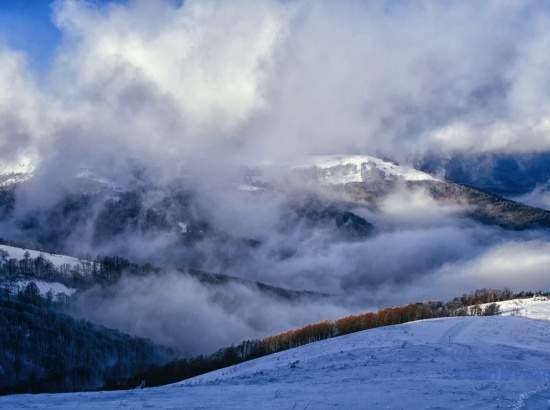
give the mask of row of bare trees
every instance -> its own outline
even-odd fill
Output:
[[[152,366],[147,372],[137,375],[128,385],[115,384],[104,387],[112,389],[129,388],[144,384],[148,386],[157,386],[176,382],[208,372],[281,351],[341,335],[384,326],[404,323],[416,320],[466,314],[466,309],[450,310],[441,302],[426,302],[382,309],[380,311],[348,316],[334,321],[323,321],[287,331],[261,340],[246,341],[234,346],[222,349],[210,356],[203,356],[187,359],[180,359],[163,366]]]
[[[494,315],[499,314],[498,306],[494,301],[533,296],[532,292],[513,293],[509,290],[482,289],[453,299],[446,303],[431,301],[386,308],[376,312],[369,312],[345,317],[331,321],[327,320],[308,325],[259,340],[246,341],[234,346],[222,349],[210,356],[201,356],[193,358],[175,360],[163,366],[152,366],[147,372],[139,374],[127,384],[114,384],[104,387],[109,388],[131,388],[138,385],[157,386],[176,382],[208,372],[274,353],[330,338],[360,331],[419,320],[443,317],[475,315]],[[491,303],[483,309],[475,309],[480,303]]]
[[[427,302],[386,308],[380,311],[348,316],[334,321],[323,321],[318,323],[307,325],[301,328],[290,330],[274,336],[268,337],[258,342],[261,350],[272,353],[337,336],[374,328],[430,318],[451,316],[460,313],[455,311],[451,312],[440,302]]]

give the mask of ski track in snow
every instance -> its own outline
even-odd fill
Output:
[[[459,317],[415,322],[360,332],[311,344],[203,375],[186,381],[163,387],[130,391],[6,396],[0,398],[0,409],[105,409],[118,408],[141,409],[263,409],[520,409],[548,409],[550,396],[550,322],[518,317]]]

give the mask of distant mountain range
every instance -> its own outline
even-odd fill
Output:
[[[550,179],[550,153],[528,154],[499,154],[491,153],[479,154],[467,153],[469,154],[454,155],[445,157],[431,156],[426,157],[416,162],[417,168],[430,173],[435,173],[457,183],[475,187],[490,193],[503,196],[512,197],[524,195],[533,190],[540,185],[546,185]]]
[[[23,242],[26,247],[73,255],[81,253],[124,256],[138,261],[177,266],[185,265],[203,271],[217,251],[217,267],[232,266],[235,259],[247,257],[261,247],[271,232],[255,237],[242,236],[217,224],[211,213],[197,198],[197,185],[183,179],[161,186],[149,181],[126,187],[121,187],[90,171],[84,171],[75,176],[75,188],[49,206],[26,204],[24,209],[19,209],[18,191],[34,180],[31,172],[3,173],[0,178],[0,221],[5,239]],[[281,236],[290,235],[299,228],[302,235],[313,235],[321,229],[330,240],[355,241],[370,237],[381,229],[367,215],[383,210],[385,198],[397,189],[420,190],[438,204],[456,206],[458,216],[475,221],[512,230],[547,229],[550,225],[550,211],[529,206],[474,187],[446,180],[428,173],[369,156],[324,156],[307,158],[303,161],[289,164],[277,164],[278,173],[269,172],[269,163],[247,168],[242,181],[236,181],[233,189],[248,202],[263,208],[263,203],[277,201],[281,204],[277,209],[279,222],[273,227]],[[274,251],[278,258],[287,258],[293,253],[289,248]],[[139,252],[134,252],[134,243],[140,243]],[[162,241],[154,241],[162,235]]]

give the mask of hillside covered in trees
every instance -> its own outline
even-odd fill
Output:
[[[169,350],[155,345],[147,340],[132,337],[117,331],[94,325],[88,322],[75,320],[60,312],[61,302],[56,302],[40,296],[39,290],[34,282],[30,282],[24,289],[15,294],[6,289],[0,289],[0,394],[31,392],[62,392],[98,389],[122,380],[129,380],[131,376],[153,364],[159,364],[168,360],[172,354]]]
[[[0,248],[0,277],[1,281],[29,278],[35,280],[53,281],[61,283],[71,288],[82,289],[95,285],[105,285],[115,283],[123,274],[132,275],[143,275],[158,272],[158,269],[148,264],[140,265],[132,263],[126,259],[115,256],[107,256],[90,259],[81,259],[66,257],[66,262],[55,264],[50,259],[51,253],[36,251],[26,251],[21,258],[11,257],[8,252]],[[19,245],[0,239],[0,245],[14,245],[16,250]]]

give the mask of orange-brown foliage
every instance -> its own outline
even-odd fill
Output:
[[[422,304],[405,305],[405,306],[386,308],[381,311],[349,316],[333,321],[324,321],[314,324],[310,324],[298,329],[293,329],[277,335],[265,338],[260,342],[261,348],[270,353],[288,349],[335,336],[346,334],[378,327],[408,322],[410,321],[434,317],[435,316],[432,305]]]

